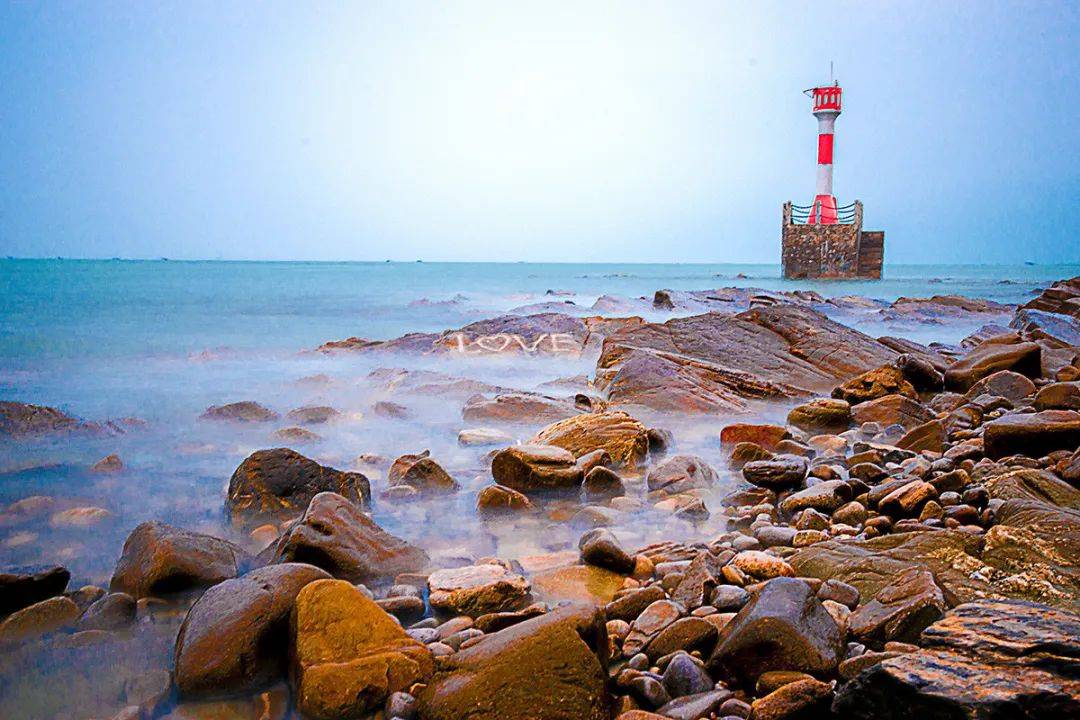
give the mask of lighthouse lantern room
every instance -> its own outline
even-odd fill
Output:
[[[816,190],[808,221],[817,224],[836,224],[838,220],[837,202],[832,188],[835,121],[841,112],[842,90],[836,82],[830,86],[815,87],[804,92],[813,98],[813,113],[818,121],[818,153]]]

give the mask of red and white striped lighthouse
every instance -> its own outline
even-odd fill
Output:
[[[813,98],[813,113],[818,121],[818,162],[815,198],[808,219],[808,223],[834,224],[838,223],[837,212],[837,202],[832,189],[833,169],[834,134],[835,122],[841,111],[841,99],[842,91],[837,82],[830,86],[816,87],[804,92]]]

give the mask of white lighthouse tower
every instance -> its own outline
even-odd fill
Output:
[[[813,98],[813,113],[818,121],[818,160],[815,198],[807,221],[813,224],[834,224],[838,223],[837,202],[833,192],[833,160],[835,129],[835,122],[841,111],[841,102],[842,90],[836,81],[832,85],[812,88],[804,92]]]

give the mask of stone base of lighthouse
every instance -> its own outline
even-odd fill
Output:
[[[782,232],[782,274],[785,279],[880,279],[884,252],[884,232],[862,230],[862,204],[856,200],[854,222],[839,224],[797,224],[792,221],[792,202],[785,203],[784,208]]]

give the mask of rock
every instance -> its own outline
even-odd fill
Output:
[[[520,610],[491,613],[479,616],[475,621],[474,627],[484,633],[492,633],[497,632],[520,622],[545,614],[548,610],[544,603],[535,603]]]
[[[675,655],[668,664],[663,673],[663,685],[671,697],[676,698],[689,695],[707,692],[713,689],[713,681],[703,667],[689,655],[680,653]]]
[[[875,400],[861,403],[852,407],[853,418],[856,423],[876,422],[884,426],[897,424],[903,426],[905,431],[934,419],[934,412],[917,401],[901,395],[886,395]]]
[[[110,593],[93,602],[82,614],[78,621],[76,629],[80,632],[91,630],[111,631],[120,630],[130,626],[136,621],[136,600],[126,593]]]
[[[285,674],[288,656],[288,622],[297,594],[310,582],[331,577],[324,571],[308,564],[286,563],[256,569],[239,578],[227,580],[210,588],[189,610],[178,633],[175,652],[175,683],[183,698],[205,698],[252,692],[270,684]]]
[[[484,487],[478,494],[476,503],[477,511],[482,517],[496,517],[531,509],[532,504],[528,497],[522,493],[501,485],[496,484]]]
[[[373,413],[377,416],[389,419],[405,419],[409,418],[411,414],[408,408],[398,403],[387,401],[377,401],[373,406]]]
[[[492,460],[491,471],[496,482],[517,491],[526,493],[549,490],[562,490],[578,488],[583,481],[583,471],[575,462],[573,454],[564,449],[551,446],[535,445],[520,445],[507,448],[497,453]]]
[[[603,568],[625,575],[629,575],[633,573],[635,565],[635,559],[625,551],[610,532],[603,530],[589,532],[584,538],[585,542],[581,545],[581,558],[584,563]]]
[[[303,443],[316,442],[322,439],[320,435],[302,427],[295,426],[278,429],[270,436],[274,439],[292,443]]]
[[[458,434],[458,444],[464,447],[500,445],[505,445],[510,443],[514,440],[508,433],[494,428],[472,428],[461,430]]]
[[[644,461],[649,449],[647,428],[624,411],[580,414],[560,421],[546,427],[530,440],[530,444],[555,446],[568,450],[577,458],[597,450],[606,450],[617,465],[632,469]]]
[[[647,607],[658,600],[662,600],[666,598],[664,591],[658,586],[653,585],[631,592],[609,603],[605,607],[606,616],[610,619],[618,619],[630,622],[637,618]]]
[[[742,469],[743,478],[753,485],[777,490],[801,485],[805,478],[809,468],[809,464],[806,458],[793,455],[781,455],[769,460],[752,461],[745,464]]]
[[[137,599],[145,597],[166,595],[209,586],[237,576],[251,565],[252,559],[245,551],[233,543],[212,536],[186,531],[157,521],[141,523],[128,535],[110,583],[111,592],[124,592]]]
[[[697,720],[703,717],[708,717],[726,701],[732,697],[732,691],[724,689],[689,695],[676,699],[657,709],[661,716],[673,720]]]
[[[714,590],[721,582],[723,563],[708,550],[702,550],[696,554],[690,564],[686,569],[681,580],[671,593],[672,598],[688,610],[694,610],[708,603]]]
[[[690,616],[678,619],[660,631],[645,647],[644,651],[652,662],[656,662],[659,658],[678,651],[690,652],[695,651],[709,652],[715,643],[718,633],[717,626],[703,618]]]
[[[273,421],[280,417],[277,413],[253,401],[242,401],[218,406],[210,406],[199,418],[203,420],[225,421],[245,423],[256,423]]]
[[[916,642],[924,629],[942,616],[946,609],[946,601],[930,572],[916,568],[911,568],[901,573],[868,602],[856,609],[849,618],[849,629],[860,641],[879,647],[888,641]]]
[[[832,392],[832,397],[846,401],[852,404],[858,404],[890,395],[900,395],[917,400],[918,394],[916,389],[899,368],[893,365],[885,365],[857,376],[837,387]]]
[[[294,700],[303,716],[321,720],[332,720],[336,718],[358,718],[382,706],[390,694],[407,690],[415,683],[426,681],[434,671],[434,658],[425,646],[409,637],[394,620],[354,586],[344,581],[323,579],[306,584],[297,594],[292,614],[292,674],[295,686]]]
[[[766,552],[754,550],[748,550],[739,553],[732,558],[731,563],[745,574],[757,580],[767,580],[779,577],[789,577],[794,575],[794,571],[788,563],[782,559]]]
[[[17,611],[0,621],[0,646],[9,643],[25,642],[53,632],[72,628],[81,613],[78,606],[68,598],[61,596],[41,601]]]
[[[402,573],[422,571],[430,560],[424,551],[386,532],[349,500],[334,493],[324,492],[315,496],[302,517],[291,525],[268,551],[269,555],[279,562],[309,563],[325,570],[335,577],[361,583],[376,581]]]
[[[633,620],[628,634],[623,644],[623,655],[628,658],[643,650],[661,631],[672,624],[684,614],[684,608],[672,600],[661,599],[652,603]]]
[[[1023,375],[1007,370],[1001,370],[990,375],[973,384],[965,394],[965,399],[972,401],[983,395],[988,395],[1005,398],[1011,402],[1016,403],[1030,397],[1035,394],[1036,388],[1033,382]]]
[[[896,447],[915,452],[930,451],[940,453],[944,451],[948,437],[944,423],[940,420],[931,420],[908,430],[896,443]]]
[[[1052,383],[1041,388],[1036,394],[1034,400],[1034,406],[1038,411],[1054,409],[1080,411],[1080,381]]]
[[[763,697],[754,700],[751,706],[753,720],[792,720],[803,717],[816,717],[827,716],[833,693],[832,684],[809,678],[789,683]]]
[[[112,513],[101,507],[75,507],[53,514],[50,519],[50,525],[55,528],[84,528],[96,525],[112,517]]]
[[[625,487],[622,480],[617,473],[604,466],[597,466],[588,471],[584,478],[582,486],[582,495],[586,502],[595,502],[607,500],[616,497],[623,497],[625,493]]]
[[[835,431],[839,432],[847,429],[851,421],[851,408],[847,400],[839,399],[820,398],[804,404],[797,406],[790,411],[787,417],[787,422],[805,431],[824,432]]]
[[[839,508],[852,499],[852,487],[844,480],[832,480],[816,484],[791,494],[781,502],[780,507],[783,512],[789,516],[800,510],[811,508],[824,512],[829,513]]]
[[[710,670],[721,671],[751,685],[764,672],[772,670],[794,670],[820,677],[829,677],[834,673],[842,657],[843,639],[835,622],[804,581],[792,578],[776,578],[766,583],[722,630],[714,650],[707,663]]]
[[[325,406],[306,406],[291,410],[287,415],[288,419],[302,425],[320,425],[339,419],[343,414],[333,407]]]
[[[230,479],[226,504],[227,510],[234,520],[253,521],[293,516],[303,511],[319,492],[334,492],[365,508],[370,506],[371,493],[369,480],[361,473],[345,472],[321,465],[290,449],[278,448],[258,451],[248,456],[237,468]]]
[[[482,642],[462,650],[443,661],[439,671],[417,695],[419,717],[429,720],[609,720],[611,701],[606,688],[608,641],[602,611],[577,607],[563,607],[542,616],[519,623],[485,638]]]
[[[0,572],[0,617],[22,609],[41,601],[62,594],[66,588],[70,578],[70,573],[66,568],[57,565],[51,566],[42,565],[7,568]]]
[[[462,418],[469,422],[537,423],[544,422],[554,422],[581,412],[569,401],[526,393],[503,393],[490,398],[479,395],[471,397],[466,403],[462,411]]]
[[[436,461],[429,457],[404,456],[395,461],[388,473],[388,481],[391,487],[400,486],[406,486],[414,489],[422,495],[431,495],[452,494],[460,489],[459,485]],[[399,465],[404,458],[409,458],[403,464]]]
[[[945,373],[945,383],[946,389],[964,392],[981,379],[1001,370],[1010,370],[1031,378],[1038,378],[1041,374],[1041,347],[1035,342],[1022,342],[1014,344],[1006,344],[991,342],[985,342],[949,367]]]
[[[0,437],[19,438],[78,430],[83,424],[77,419],[55,408],[10,401],[0,401]]]
[[[917,391],[932,392],[940,392],[944,386],[944,376],[935,365],[926,358],[910,353],[904,353],[897,358],[896,366]]]
[[[485,614],[516,610],[525,604],[531,586],[523,576],[512,572],[500,565],[483,564],[450,569],[438,570],[428,577],[429,602],[433,609],[451,615],[465,615],[475,618]]]
[[[923,632],[924,650],[893,656],[869,667],[839,689],[832,710],[839,717],[867,720],[893,716],[899,706],[912,717],[971,718],[1070,718],[1080,712],[1080,685],[1075,677],[1075,658],[1079,652],[1080,620],[1075,613],[1056,610],[1033,603],[982,601],[959,606]]]
[[[725,426],[720,433],[721,446],[735,446],[741,443],[752,443],[768,451],[774,451],[777,444],[783,440],[790,438],[790,432],[786,427],[775,425],[739,423]]]
[[[660,428],[650,428],[647,430],[648,446],[648,451],[650,456],[655,459],[661,457],[674,448],[675,444],[674,436],[670,431]]]
[[[918,480],[912,480],[889,493],[878,502],[878,508],[881,513],[899,518],[915,515],[924,503],[937,497],[937,489],[929,483]]]
[[[647,485],[649,490],[663,490],[670,494],[680,493],[697,488],[709,488],[715,484],[717,477],[715,470],[700,457],[693,455],[674,455],[666,459],[650,470],[647,476]]]
[[[729,460],[729,464],[732,469],[740,470],[748,462],[771,459],[773,454],[755,443],[747,442],[740,442],[733,447]]]
[[[98,461],[90,468],[91,472],[102,474],[108,474],[120,472],[124,469],[123,463],[119,456],[115,454],[111,454]]]
[[[625,584],[626,576],[603,568],[585,565],[576,565],[541,572],[532,576],[533,594],[541,598],[552,601],[568,601],[592,605],[605,605],[611,601],[616,593]]]
[[[1040,457],[1056,450],[1075,450],[1080,444],[1080,412],[1065,410],[1046,410],[1037,413],[1007,415],[999,419],[986,423],[984,427],[984,451],[987,457],[995,459],[1014,454],[1022,454],[1031,457]]]

